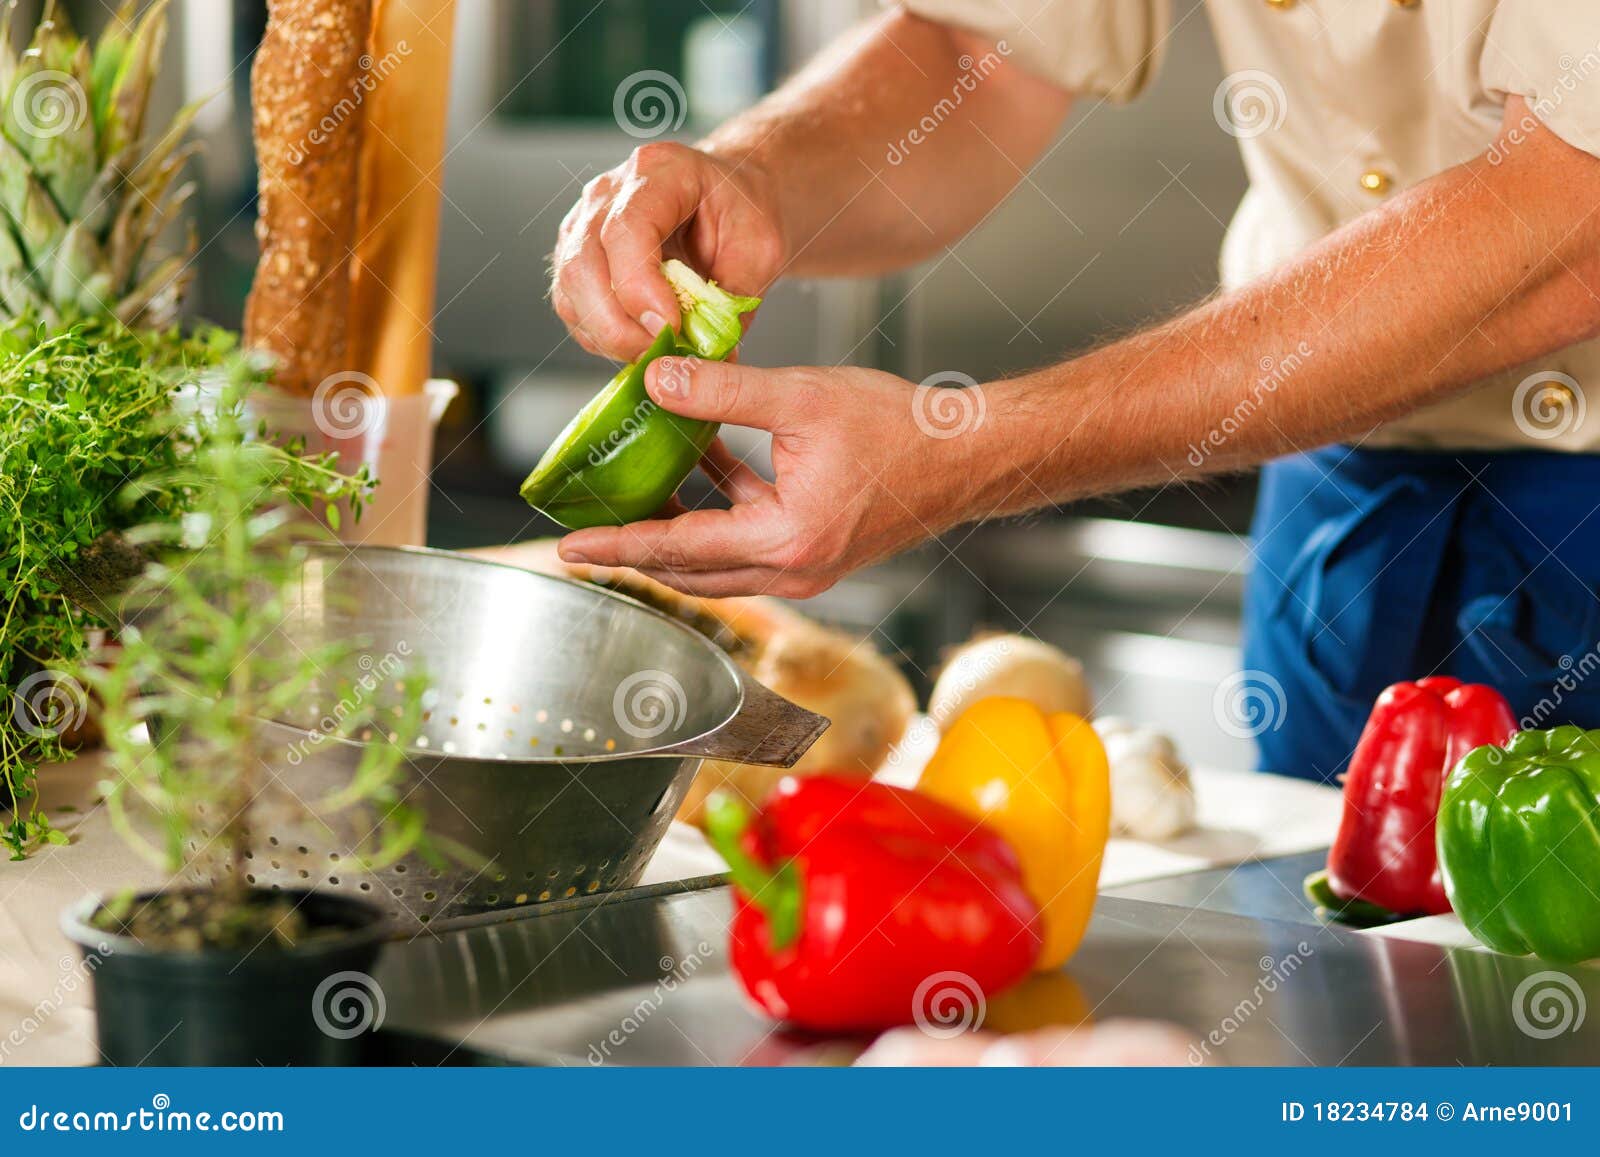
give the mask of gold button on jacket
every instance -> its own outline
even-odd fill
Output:
[[[1368,169],[1361,174],[1359,182],[1362,188],[1370,193],[1381,195],[1388,192],[1393,186],[1393,179],[1389,174],[1377,169]]]

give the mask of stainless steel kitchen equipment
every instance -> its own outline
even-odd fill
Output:
[[[301,574],[288,621],[275,641],[310,652],[332,640],[354,640],[359,651],[349,670],[334,671],[294,718],[261,722],[261,746],[271,774],[252,821],[247,876],[253,885],[327,888],[380,902],[401,926],[414,928],[444,916],[572,898],[636,883],[664,834],[703,756],[790,767],[829,724],[758,684],[701,634],[631,599],[593,586],[440,551],[317,547]],[[378,873],[364,869],[358,853],[372,832],[372,816],[353,813],[324,819],[308,813],[305,802],[324,798],[354,777],[367,744],[385,737],[333,738],[331,720],[383,698],[403,676],[422,672],[430,681],[423,732],[407,755],[404,800],[425,810],[430,837],[469,854],[439,866],[414,853]]]
[[[1600,1023],[1579,1013],[1552,1029],[1529,1004],[1561,994],[1579,1010],[1600,999],[1600,971],[1580,966],[1555,972],[1547,962],[1365,934],[1316,922],[1313,918],[1263,919],[1197,908],[1185,876],[1170,880],[1183,905],[1156,902],[1162,881],[1148,883],[1143,901],[1101,896],[1083,945],[1056,980],[1010,1006],[1013,1028],[1062,1023],[1063,1009],[1089,1009],[1095,1023],[1126,1016],[1172,1021],[1193,1036],[1190,1063],[1234,1065],[1592,1065],[1600,1054]],[[728,889],[701,880],[543,909],[522,919],[476,917],[440,935],[388,948],[376,974],[387,1001],[386,1031],[432,1044],[425,1063],[680,1065],[842,1064],[867,1042],[787,1032],[750,1009],[729,970],[725,946],[731,907]],[[1079,991],[1081,1001],[1051,999],[1063,984]]]

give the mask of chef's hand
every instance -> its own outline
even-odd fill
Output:
[[[676,414],[771,431],[775,483],[769,483],[717,442],[701,466],[733,503],[730,510],[695,510],[672,518],[576,532],[561,540],[560,555],[567,562],[632,567],[682,592],[709,597],[756,593],[801,598],[818,594],[851,572],[984,514],[983,450],[979,431],[930,424],[930,414],[950,415],[955,398],[933,399],[892,375],[859,368],[766,369],[681,358],[663,358],[652,364],[646,376],[651,398]]]
[[[624,164],[591,180],[562,224],[552,259],[551,303],[576,340],[592,354],[628,361],[642,353],[664,325],[680,321],[675,295],[658,268],[665,257],[679,257],[701,274],[741,294],[763,294],[784,264],[785,245],[769,177],[757,162],[748,159],[735,164],[682,144],[656,142],[639,147]]]

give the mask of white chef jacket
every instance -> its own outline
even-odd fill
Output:
[[[1237,136],[1251,184],[1228,230],[1220,263],[1224,287],[1237,287],[1283,263],[1321,237],[1412,185],[1497,146],[1506,95],[1521,94],[1540,121],[1568,143],[1600,157],[1600,0],[1207,0],[1227,76],[1215,95],[1220,130]],[[1120,102],[1132,99],[1155,77],[1171,27],[1170,0],[897,0],[915,14],[1005,42],[1009,59],[1081,96]],[[1534,448],[1600,453],[1600,341],[1577,344],[1385,425],[1364,440],[1363,445],[1442,449]],[[1559,374],[1594,397],[1593,415]],[[1537,392],[1517,388],[1537,372],[1544,383]],[[1539,405],[1567,412],[1528,413]]]

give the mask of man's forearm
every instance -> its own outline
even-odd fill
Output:
[[[910,265],[963,235],[1012,189],[1049,142],[1071,102],[1068,95],[1012,64],[1007,47],[891,10],[829,50],[760,105],[716,131],[705,144],[710,152],[762,169],[779,204],[791,274],[866,275]]]
[[[1482,159],[1447,171],[1336,233],[1274,275],[1170,322],[1065,364],[994,386],[982,459],[992,466],[971,516],[1012,513],[1089,494],[1241,467],[1293,450],[1360,435],[1377,424],[1600,332],[1600,162],[1541,130],[1495,166]],[[994,455],[1008,445],[1021,468],[1007,470]]]

